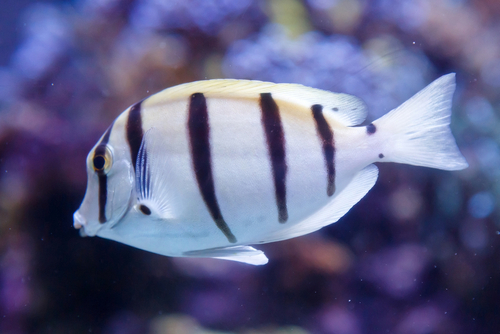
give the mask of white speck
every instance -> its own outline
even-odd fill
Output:
[[[412,44],[415,45],[416,44],[414,40]]]

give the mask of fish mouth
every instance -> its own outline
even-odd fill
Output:
[[[91,236],[95,236],[96,232],[93,233],[89,231],[87,222],[80,213],[79,211],[76,211],[73,216],[74,220],[73,224],[74,228],[79,230],[79,232],[82,237]]]
[[[73,216],[74,220],[74,221],[73,225],[75,229],[80,229],[86,225],[86,223],[83,218],[79,212],[80,211],[76,211]]]

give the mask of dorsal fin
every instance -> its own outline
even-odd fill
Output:
[[[313,105],[318,104],[322,105],[324,112],[345,126],[350,126],[357,125],[364,121],[367,113],[365,103],[360,99],[351,95],[340,93],[336,93],[304,86],[299,84],[279,84],[267,82],[247,80],[225,79],[214,79],[183,84],[166,89],[150,97],[144,101],[145,106],[152,105],[162,104],[170,100],[185,98],[196,92],[203,93],[206,97],[243,98],[257,99],[260,93],[271,93],[275,100],[281,100],[302,106],[309,110]]]

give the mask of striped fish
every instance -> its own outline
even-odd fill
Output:
[[[373,187],[379,172],[373,162],[395,162],[451,170],[467,168],[467,163],[459,151],[449,128],[452,96],[455,89],[455,74],[448,74],[436,80],[399,107],[366,126],[357,126],[365,120],[366,108],[362,101],[354,96],[324,91],[299,85],[240,80],[212,80],[189,83],[169,88],[131,106],[116,119],[89,154],[87,159],[88,187],[81,207],[74,215],[74,225],[83,235],[104,237],[155,253],[171,256],[208,257],[238,261],[258,265],[268,261],[264,253],[248,245],[284,240],[310,233],[337,221]]]

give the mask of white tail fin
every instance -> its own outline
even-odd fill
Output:
[[[450,122],[452,98],[455,88],[455,74],[453,73],[441,77],[436,80],[398,107],[374,122],[376,128],[384,137],[384,161],[389,161],[448,170],[460,170],[469,166],[460,152],[449,127]]]

